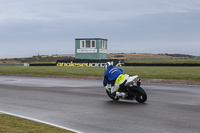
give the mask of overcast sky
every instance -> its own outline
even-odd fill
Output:
[[[28,57],[39,54],[41,55],[64,54],[75,54],[75,38],[101,38],[108,39],[108,53],[161,53],[175,53],[188,54],[200,56],[200,0],[117,0],[0,0],[0,58],[19,57]]]

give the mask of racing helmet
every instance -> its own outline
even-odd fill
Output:
[[[106,62],[104,65],[104,70],[106,71],[108,67],[108,66],[112,65],[111,62]]]

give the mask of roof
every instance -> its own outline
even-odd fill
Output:
[[[99,38],[77,38],[74,40],[106,40],[107,42],[107,39]]]

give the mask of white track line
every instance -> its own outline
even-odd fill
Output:
[[[19,117],[25,119],[26,119],[37,122],[45,124],[56,127],[67,130],[77,133],[84,133],[76,130],[75,130],[65,127],[61,126],[51,123],[47,122],[32,118],[24,116],[11,113],[3,111],[0,111],[0,114],[7,114],[13,116]]]

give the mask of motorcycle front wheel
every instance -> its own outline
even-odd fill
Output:
[[[112,100],[117,101],[119,100],[118,96],[116,99],[115,96],[111,95],[111,93],[107,90],[106,89],[107,94]]]

